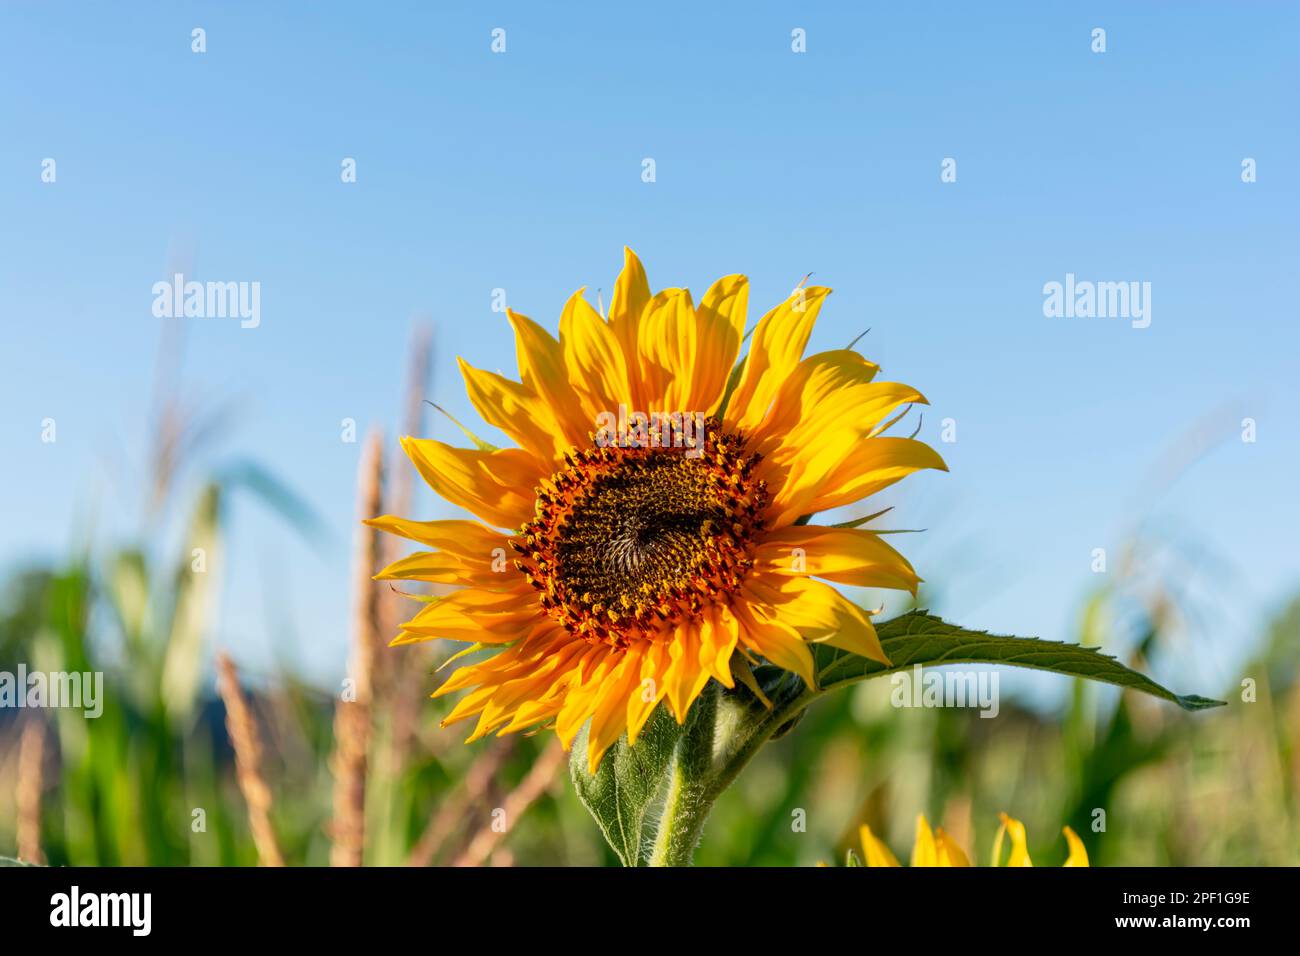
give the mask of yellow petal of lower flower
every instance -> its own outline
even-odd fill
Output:
[[[866,867],[899,867],[900,863],[887,846],[875,836],[866,824],[862,824],[858,830]]]
[[[726,409],[725,420],[728,424],[748,433],[754,433],[765,419],[781,385],[796,370],[822,304],[830,290],[824,286],[797,290],[784,302],[765,315],[756,327],[741,377]]]
[[[932,831],[924,815],[919,814],[916,823],[916,836],[910,863],[915,867],[971,867],[970,859],[957,842],[940,827]],[[992,854],[992,866],[1001,866],[1002,846],[1005,837],[1010,837],[1011,850],[1007,865],[1021,867],[1032,866],[1026,844],[1026,833],[1021,823],[1005,814],[1000,814],[1001,824],[995,836]],[[867,866],[898,866],[897,861],[886,846],[874,836],[869,827],[863,825],[858,829]],[[1066,826],[1063,831],[1070,845],[1070,855],[1064,866],[1088,866],[1088,858],[1082,843],[1072,829]]]
[[[910,863],[911,867],[934,867],[938,865],[938,855],[934,836],[924,815],[919,813],[916,823],[916,835]]]
[[[1068,857],[1063,866],[1068,867],[1089,867],[1089,860],[1086,848],[1081,840],[1069,826],[1064,826],[1063,832],[1067,840],[1069,851]]]
[[[967,867],[971,865],[967,856],[957,843],[941,828],[936,828],[934,839],[936,850],[937,865],[941,867]]]
[[[1005,866],[1012,867],[1029,867],[1033,866],[1028,852],[1026,831],[1022,823],[1002,812],[1000,816],[1001,823],[994,844],[994,866],[1000,865],[1001,846],[1004,833],[1010,837],[1011,843],[1010,855]]]

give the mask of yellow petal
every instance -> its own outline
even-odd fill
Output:
[[[463,557],[471,557],[492,553],[495,549],[508,547],[509,536],[473,521],[461,520],[417,521],[391,515],[383,515],[372,519],[366,519],[364,523],[385,532],[397,535],[443,551],[447,551]]]
[[[941,867],[969,867],[970,863],[965,853],[950,836],[941,828],[937,828],[934,836],[936,848],[937,865]]]
[[[529,388],[496,374],[474,368],[463,359],[458,359],[468,396],[483,419],[507,434],[522,447],[542,461],[555,461],[569,447],[547,404]]]
[[[820,475],[810,471],[776,480],[775,485],[779,488],[769,512],[772,516],[770,527],[777,528],[789,525],[803,515],[814,514],[861,500],[919,470],[926,469],[948,470],[942,458],[926,444],[911,439],[879,437],[847,442],[842,449],[838,466]]]
[[[580,661],[574,679],[568,687],[563,704],[556,718],[556,730],[564,747],[568,749],[582,726],[592,715],[600,702],[599,690],[617,661],[614,650],[603,644],[592,646]]]
[[[655,707],[666,693],[666,682],[664,677],[669,661],[669,650],[667,642],[651,641],[646,643],[643,653],[639,684],[629,698],[627,708],[627,729],[629,744],[634,743]]]
[[[775,665],[800,676],[809,687],[817,686],[812,655],[803,638],[797,631],[779,618],[764,618],[754,613],[747,603],[742,601],[732,605],[740,622],[740,642]]]
[[[1010,855],[1006,864],[1009,867],[1029,867],[1033,865],[1028,852],[1026,831],[1022,823],[1002,812],[1000,816],[1001,824],[995,838],[993,853],[993,866],[1000,866],[1001,848],[1004,834],[1010,837],[1011,843]]]
[[[470,559],[448,552],[428,552],[420,551],[395,561],[374,576],[374,580],[414,580],[469,587],[484,591],[520,590],[518,586],[523,580],[521,573],[506,561],[503,553],[500,559],[494,558],[490,552]]]
[[[734,687],[734,680],[731,674],[729,663],[739,639],[738,623],[733,613],[725,605],[706,610],[700,621],[700,637],[701,641],[700,664],[704,670],[728,688]]]
[[[558,667],[563,664],[563,659],[574,651],[584,651],[589,647],[584,640],[574,638],[553,622],[547,621],[536,624],[524,638],[484,660],[461,666],[452,672],[432,696],[437,697],[478,685],[498,686],[527,675],[553,659]]]
[[[554,657],[548,658],[533,669],[495,687],[485,687],[463,698],[443,722],[450,723],[478,710],[479,720],[467,742],[471,742],[495,731],[506,733],[534,723],[539,719],[537,704],[544,702],[552,695],[554,686],[565,679],[565,665],[573,655],[557,653]],[[521,719],[521,712],[528,707],[528,717]],[[491,690],[486,699],[482,699],[482,690]]]
[[[544,613],[532,597],[531,589],[526,586],[510,591],[496,593],[472,588],[454,592],[427,605],[410,620],[401,625],[406,636],[394,643],[402,643],[439,638],[488,643],[499,643],[516,640],[531,626],[543,617]]]
[[[866,824],[862,824],[859,829],[859,834],[866,866],[871,867],[899,867],[900,865],[897,859],[887,846],[875,836]]]
[[[1063,866],[1068,867],[1089,867],[1089,860],[1086,848],[1081,840],[1069,826],[1064,826],[1063,831],[1069,847],[1069,855]]]
[[[924,815],[920,813],[917,818],[915,842],[910,863],[911,867],[934,867],[939,865],[937,851],[934,836]]]
[[[710,674],[700,664],[701,644],[698,625],[692,620],[678,626],[669,646],[670,662],[664,675],[666,695],[678,723],[684,724],[690,706],[707,683]]]
[[[609,324],[622,347],[631,375],[638,364],[638,328],[643,311],[652,298],[645,271],[636,254],[630,248],[624,247],[625,265],[615,283],[609,309]],[[640,407],[641,412],[649,410]]]
[[[752,658],[748,653],[742,652],[741,654],[733,656],[730,666],[733,676],[743,684],[768,711],[772,711],[774,706],[759,684],[750,665]]]
[[[494,452],[457,448],[432,439],[416,439],[402,438],[402,445],[424,479],[434,491],[449,501],[471,512],[488,523],[499,527],[516,529],[533,516],[535,500],[533,490],[545,475],[536,459],[521,449],[502,449]]]
[[[560,322],[560,341],[569,380],[579,397],[588,416],[593,420],[604,411],[616,414],[620,404],[634,405],[636,398],[628,381],[628,369],[622,346],[613,330],[589,304],[579,289],[566,304]]]
[[[554,630],[542,636],[541,645],[516,645],[479,664],[460,668],[433,696],[441,696],[453,690],[474,687],[472,691],[461,699],[441,723],[446,726],[477,714],[480,719],[470,739],[477,739],[494,730],[504,733],[530,726],[553,715],[559,708],[559,695],[571,679],[575,664],[587,646],[584,642],[572,640],[566,633]]]
[[[724,389],[736,360],[744,333],[749,291],[748,279],[742,275],[730,275],[717,280],[705,294],[697,310],[700,346],[683,411],[700,411],[713,415],[722,400]]]
[[[753,436],[760,445],[767,441],[778,442],[788,434],[798,433],[800,421],[812,410],[825,407],[827,402],[834,402],[846,389],[871,382],[879,368],[854,350],[833,350],[814,354],[802,360],[791,375],[780,383],[770,414]]]
[[[881,420],[901,405],[925,402],[924,396],[909,386],[888,382],[866,382],[828,393],[804,396],[786,403],[789,413],[782,423],[797,415],[797,419],[782,435],[776,431],[760,439],[754,450],[763,455],[762,476],[779,491],[773,499],[778,509],[793,500],[803,502],[821,492],[835,490],[828,483],[828,479],[856,477],[861,470],[855,466],[846,476],[842,468],[849,456],[884,429]],[[792,401],[798,406],[790,410]]]
[[[583,411],[577,395],[570,383],[562,346],[547,331],[527,317],[508,309],[507,314],[516,334],[516,353],[522,384],[539,396],[548,407],[560,431],[560,440],[565,447],[586,445],[595,424]]]
[[[787,300],[765,315],[756,328],[740,380],[728,404],[724,420],[734,428],[753,433],[764,420],[781,385],[797,367],[823,301],[830,291],[822,286],[797,290]]]
[[[875,533],[862,529],[825,527],[813,525],[791,525],[767,534],[755,551],[756,566],[761,570],[779,574],[812,576],[849,585],[907,590],[915,594],[919,579],[909,562]]]
[[[668,289],[655,294],[643,313],[637,331],[638,364],[642,399],[647,406],[638,411],[692,412],[698,410],[685,407],[695,369],[699,343],[696,315],[689,291],[682,289]]]
[[[889,663],[868,615],[859,607],[846,599],[833,588],[821,582],[807,578],[751,574],[742,585],[742,593],[749,598],[751,611],[758,617],[771,621],[778,621],[794,629],[807,640],[826,643],[885,664]]]
[[[638,693],[642,659],[642,643],[631,648],[617,652],[620,658],[613,672],[601,689],[599,702],[594,711],[588,733],[588,772],[594,776],[604,753],[626,732],[628,700],[633,693]]]

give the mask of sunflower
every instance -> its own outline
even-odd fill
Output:
[[[588,721],[588,763],[593,773],[606,750],[625,733],[631,745],[662,699],[680,724],[711,678],[732,689],[737,678],[757,690],[749,665],[765,660],[816,685],[810,642],[821,642],[886,663],[870,615],[825,582],[916,591],[919,578],[907,560],[871,529],[808,524],[814,514],[858,502],[920,469],[947,469],[939,455],[920,440],[883,435],[923,395],[907,385],[874,381],[878,367],[850,348],[802,355],[829,288],[802,286],[758,322],[743,360],[749,280],[736,274],[715,281],[697,307],[685,288],[651,293],[641,261],[628,249],[605,318],[577,290],[562,309],[558,340],[525,315],[507,311],[515,335],[519,382],[459,361],[469,397],[483,419],[510,437],[518,447],[457,447],[430,439],[403,438],[402,446],[432,490],[480,520],[419,521],[385,515],[367,523],[427,547],[386,567],[377,579],[426,581],[453,587],[403,624],[394,646],[444,637],[496,653],[455,670],[433,696],[468,690],[442,724],[477,718],[470,740],[551,723],[567,749]]]
[[[931,829],[923,813],[917,819],[915,840],[910,863],[914,867],[970,867],[969,859],[959,845],[941,828]],[[1033,866],[1028,850],[1026,830],[1021,822],[1002,812],[1000,816],[1001,824],[994,841],[991,866],[1002,866],[1002,850],[1004,837],[1010,837],[1010,851],[1005,866],[1028,867]],[[874,835],[866,824],[860,827],[859,833],[866,865],[870,867],[899,867],[899,862],[887,846]],[[1068,845],[1068,856],[1063,867],[1089,867],[1089,859],[1082,841],[1068,825],[1062,829]]]

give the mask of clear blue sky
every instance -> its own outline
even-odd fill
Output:
[[[342,671],[358,445],[340,442],[341,418],[395,428],[411,316],[427,312],[436,324],[437,363],[430,398],[469,418],[453,356],[509,371],[514,350],[503,316],[490,311],[492,289],[505,288],[511,305],[554,328],[562,302],[576,286],[609,289],[627,243],[644,257],[653,286],[687,285],[699,294],[717,274],[749,274],[757,315],[808,272],[835,289],[812,344],[838,348],[869,325],[861,351],[932,399],[921,435],[938,444],[940,419],[955,418],[958,442],[939,445],[953,472],[922,475],[897,497],[900,526],[929,529],[899,544],[942,589],[940,611],[973,627],[1067,639],[1095,547],[1115,548],[1139,516],[1216,555],[1223,568],[1186,582],[1215,615],[1183,648],[1198,667],[1162,672],[1182,689],[1212,693],[1263,618],[1300,585],[1298,348],[1300,17],[1294,4],[821,4],[257,3],[62,4],[6,2],[0,9],[0,439],[5,449],[0,569],[64,555],[91,513],[103,539],[135,528],[152,377],[162,321],[151,316],[151,286],[181,262],[194,279],[261,282],[261,328],[189,319],[181,378],[190,396],[237,401],[241,417],[211,461],[251,457],[277,473],[326,517],[332,540],[310,548],[249,500],[235,502],[219,639],[255,667],[285,655],[324,679]],[[1082,279],[1151,282],[1152,324],[1043,317],[1042,285],[1072,272]],[[1160,495],[1151,469],[1181,436],[1204,421],[1222,439]],[[1258,420],[1258,442],[1241,443],[1237,421]],[[358,183],[340,183],[342,158],[357,159]],[[191,28],[207,30],[207,53],[191,53]],[[957,159],[957,183],[939,182],[944,157]],[[58,443],[39,442],[44,418],[57,420]],[[1090,52],[1092,28],[1107,29],[1107,52]],[[1257,160],[1258,183],[1241,182],[1242,158]],[[494,27],[506,29],[506,54],[489,50]],[[40,182],[45,157],[57,160],[57,183]],[[791,52],[792,29],[806,29],[807,53]],[[657,183],[641,182],[643,158],[657,161]],[[449,513],[425,495],[421,515]],[[441,420],[430,434],[456,440]]]

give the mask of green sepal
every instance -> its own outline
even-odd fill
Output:
[[[647,824],[648,813],[661,797],[675,751],[684,730],[663,705],[658,705],[633,745],[628,746],[625,734],[605,753],[594,776],[588,772],[588,727],[582,729],[572,745],[570,756],[570,775],[580,799],[596,821],[610,846],[625,866],[645,865],[654,836]]]

